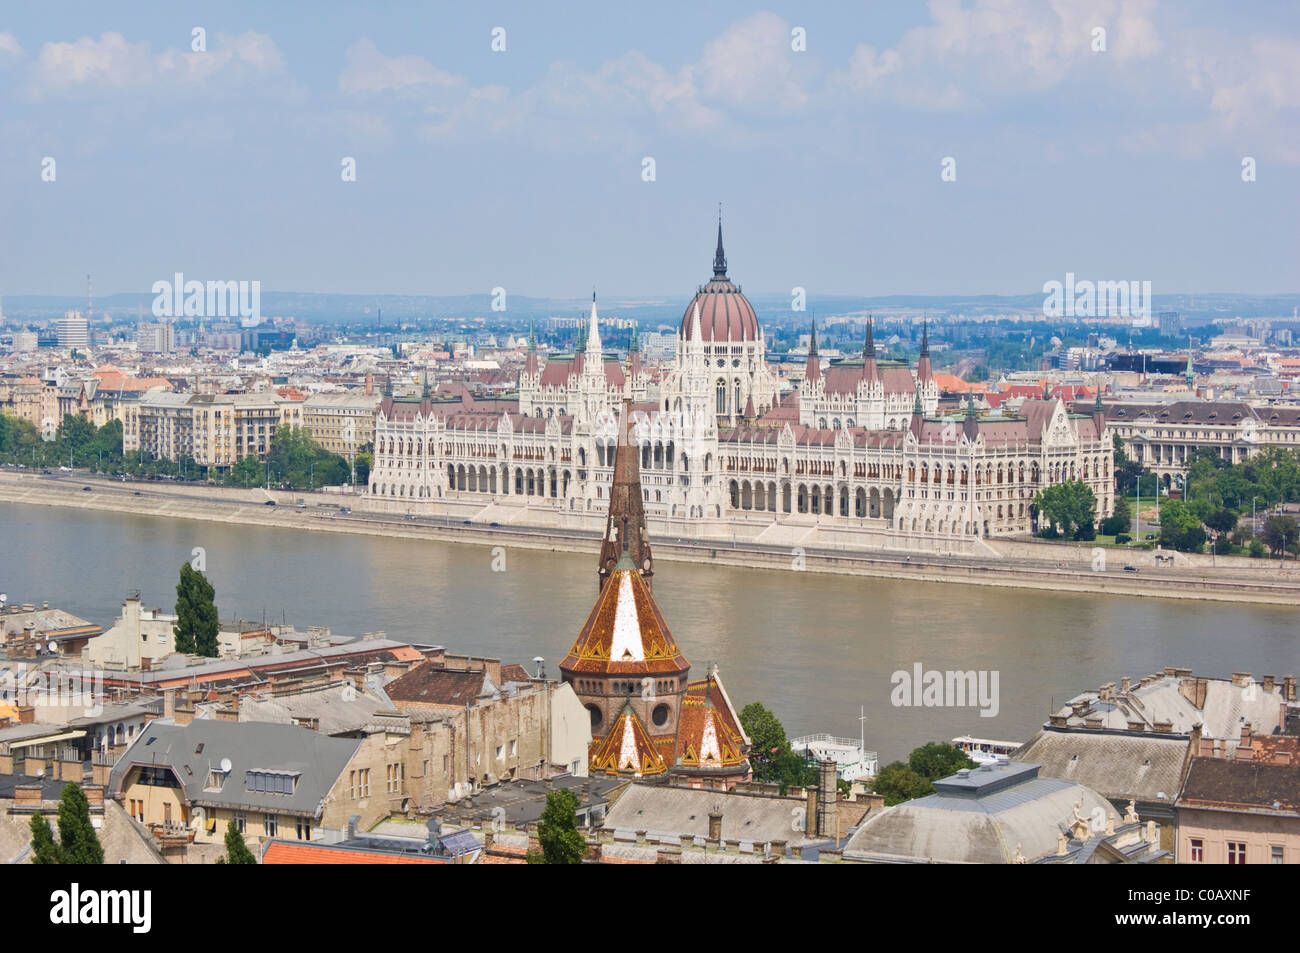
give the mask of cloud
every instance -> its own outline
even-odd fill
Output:
[[[348,95],[397,91],[411,88],[428,89],[466,89],[469,85],[464,78],[441,70],[423,57],[412,55],[388,57],[381,53],[371,40],[363,38],[352,45],[345,53],[346,65],[338,80],[339,91]]]
[[[153,55],[147,42],[131,43],[120,33],[106,32],[98,38],[84,37],[72,42],[48,42],[41,47],[31,74],[27,92],[35,99],[69,94],[98,95],[123,90],[138,90],[151,87],[182,88],[210,88],[216,81],[228,85],[245,85],[250,82],[263,82],[270,76],[287,76],[282,54],[269,36],[249,31],[236,36],[220,34],[210,39],[208,52],[168,49]]]
[[[1162,47],[1153,19],[1154,0],[1056,0],[1049,4],[1034,0],[979,0],[967,8],[958,0],[930,0],[931,23],[908,30],[893,49],[879,50],[866,43],[856,47],[846,68],[833,76],[833,84],[847,91],[904,106],[935,110],[951,110],[1052,90],[1077,70],[1096,63],[1102,54],[1124,63],[1153,57]],[[1105,29],[1107,53],[1093,52],[1094,29]]]
[[[809,102],[808,54],[791,50],[791,24],[772,13],[760,12],[735,23],[721,35],[707,44],[699,61],[691,71],[698,84],[701,98],[740,108],[789,110],[801,107]]]
[[[16,37],[8,33],[0,32],[0,64],[4,64],[9,61],[20,59],[25,55],[23,50]]]

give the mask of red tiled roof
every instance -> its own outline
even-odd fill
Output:
[[[318,865],[323,864],[339,865],[376,864],[444,864],[448,861],[443,858],[376,851],[367,851],[313,843],[291,844],[275,842],[268,846],[262,857],[262,863],[271,865],[302,864]]]

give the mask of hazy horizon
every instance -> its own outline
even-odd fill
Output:
[[[1300,283],[1300,5],[1255,3],[1248,16],[1207,2],[939,0],[924,6],[668,5],[624,10],[583,2],[558,12],[511,4],[354,10],[323,2],[306,17],[290,6],[143,3],[123,10],[86,2],[10,9],[0,43],[0,296],[85,295],[86,274],[94,275],[96,295],[141,294],[178,271],[198,280],[259,280],[266,292],[464,296],[503,287],[512,295],[580,301],[594,287],[611,297],[680,298],[709,278],[720,202],[731,276],[752,294],[828,296],[1030,295],[1069,272],[1094,280],[1150,281],[1156,294],[1277,295]]]

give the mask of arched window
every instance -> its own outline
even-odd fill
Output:
[[[726,413],[726,384],[724,380],[719,379],[716,384],[716,404],[715,413],[721,415]]]

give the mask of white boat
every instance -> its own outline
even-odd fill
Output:
[[[1022,746],[1020,742],[1012,742],[978,738],[970,736],[960,736],[951,740],[953,745],[964,752],[977,764],[994,763],[1000,760],[1007,760],[1018,748]]]
[[[848,782],[873,777],[878,771],[878,757],[876,751],[866,751],[862,739],[841,738],[824,733],[802,736],[791,741],[791,750],[801,754],[806,753],[818,760],[834,760],[837,765],[837,774],[840,780]]]

